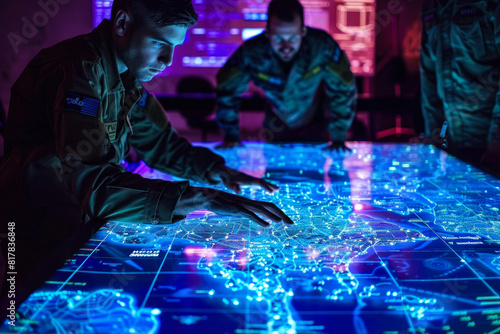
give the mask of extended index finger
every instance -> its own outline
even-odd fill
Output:
[[[280,189],[280,187],[271,183],[266,181],[267,180],[259,179],[259,185],[268,191],[268,192],[273,193]]]
[[[351,152],[352,152],[352,149],[351,149],[345,145],[343,145],[343,147],[344,151]]]
[[[241,208],[240,212],[245,216],[258,224],[263,227],[268,227],[270,224],[261,218],[259,217],[253,212],[252,211],[245,208]]]
[[[266,180],[241,173],[239,177],[237,182],[245,184],[248,184],[262,187],[263,188],[270,193],[274,193],[276,191],[280,189],[280,187],[266,181]]]
[[[290,225],[294,224],[294,222],[280,209],[273,203],[269,202],[265,202],[259,201],[258,203],[261,205],[266,209],[271,212],[276,216],[281,218],[285,224]]]
[[[259,201],[254,200],[244,197],[240,197],[240,205],[248,210],[254,211],[275,221],[282,221],[286,224],[291,225],[295,223],[280,209],[273,203],[269,202]]]

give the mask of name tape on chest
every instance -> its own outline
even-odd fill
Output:
[[[261,72],[257,74],[257,78],[258,78],[263,81],[270,83],[274,85],[278,85],[278,86],[283,84],[283,80],[280,78],[271,76],[267,74]]]
[[[471,25],[481,18],[484,14],[483,11],[478,8],[474,6],[463,6],[452,19],[456,25],[460,26],[464,26]]]
[[[303,77],[304,80],[309,79],[311,77],[312,77],[321,72],[322,68],[321,66],[316,66],[311,70],[306,73]]]

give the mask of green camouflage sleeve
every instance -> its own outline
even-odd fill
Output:
[[[57,67],[39,83],[41,87],[39,100],[44,102],[54,132],[57,157],[41,159],[31,169],[33,173],[41,173],[47,175],[47,170],[52,170],[54,175],[52,187],[65,187],[90,217],[96,217],[107,220],[142,223],[171,223],[176,220],[173,213],[178,200],[189,184],[188,182],[169,182],[144,178],[139,175],[127,172],[118,163],[119,158],[102,123],[103,111],[103,92],[100,84],[103,80],[103,69],[97,64],[90,62],[81,62]],[[45,191],[50,195],[46,187]]]
[[[219,71],[216,78],[217,79],[216,102],[217,106],[216,119],[219,126],[225,133],[225,140],[235,141],[239,140],[239,111],[241,98],[239,97],[247,90],[250,80],[250,74],[245,70],[244,61],[244,51],[241,46],[228,60],[224,66]]]
[[[332,40],[333,44],[331,50],[333,51],[327,53],[326,69],[325,74],[326,91],[330,101],[330,122],[328,127],[332,142],[346,141],[347,137],[347,132],[350,127],[355,115],[357,97],[357,93],[354,75],[350,69],[349,61],[345,53],[341,49],[336,42]]]
[[[168,121],[163,108],[154,95],[148,95],[144,107],[137,104],[131,110],[131,120],[135,134],[129,137],[129,143],[143,160],[151,167],[176,176],[197,181],[208,183],[212,183],[208,176],[208,172],[216,165],[225,163],[223,158],[206,148],[192,146],[186,139],[179,137],[177,133]]]
[[[440,128],[444,120],[444,112],[442,102],[438,95],[436,72],[436,53],[438,40],[437,36],[436,17],[437,14],[435,9],[433,9],[422,13],[422,31],[421,40],[420,63],[421,91],[421,104],[422,112],[425,122],[425,134],[430,137],[435,129]]]

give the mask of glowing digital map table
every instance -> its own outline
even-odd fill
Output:
[[[180,223],[161,226],[109,222],[61,269],[18,309],[22,316],[15,331],[45,333],[406,333],[500,333],[500,180],[499,180],[428,145],[350,143],[352,154],[326,154],[319,146],[295,145],[276,146],[259,143],[246,143],[245,147],[220,151],[229,166],[269,180],[281,186],[279,193],[271,195],[250,187],[244,189],[244,196],[276,203],[297,223],[288,228],[280,223],[264,229],[244,218],[218,216],[205,212],[196,212]],[[140,163],[128,168],[146,177],[173,179]]]

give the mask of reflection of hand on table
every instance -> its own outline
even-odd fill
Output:
[[[342,152],[351,152],[352,150],[348,147],[346,146],[344,141],[336,141],[332,142],[329,142],[327,147],[322,148],[323,151],[327,151],[332,152],[335,150],[337,153]]]
[[[216,149],[231,148],[237,147],[241,147],[243,146],[240,140],[224,140],[223,142],[215,147]]]

